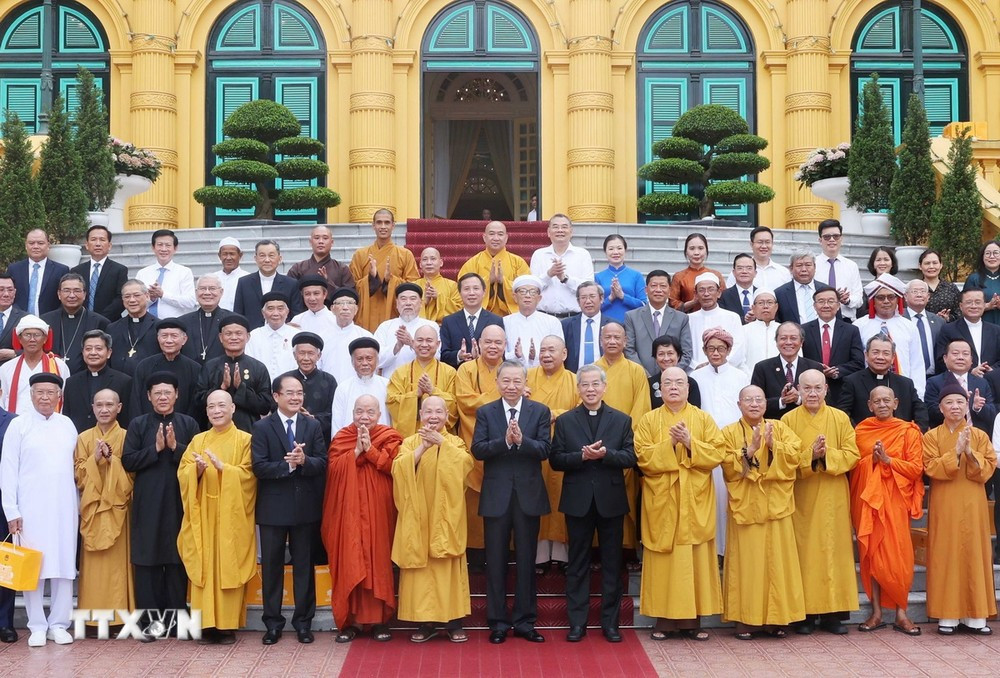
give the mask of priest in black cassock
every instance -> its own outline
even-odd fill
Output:
[[[109,324],[107,319],[98,313],[89,311],[85,308],[86,290],[83,277],[76,273],[65,273],[60,280],[57,294],[61,308],[42,314],[42,320],[47,323],[52,330],[52,352],[63,358],[72,374],[82,371],[84,367],[82,352],[83,334],[92,329],[105,329]]]
[[[137,609],[156,610],[182,609],[186,607],[188,578],[177,549],[177,540],[183,514],[177,473],[179,463],[190,441],[200,431],[194,419],[175,410],[179,392],[179,382],[176,376],[168,372],[156,372],[145,381],[145,395],[153,411],[132,419],[126,435],[121,462],[125,470],[134,474],[130,527],[130,553],[134,576],[135,605]],[[149,615],[144,625],[154,620]]]
[[[154,373],[164,371],[173,374],[179,383],[179,393],[175,410],[196,418],[194,395],[201,367],[198,363],[181,354],[182,347],[187,340],[187,335],[177,317],[158,320],[155,327],[159,351],[139,363],[133,376],[133,383],[142,385]],[[137,388],[133,390],[129,412],[132,417],[153,411],[149,399]],[[204,404],[200,411],[204,419]]]
[[[115,348],[111,357],[110,364],[112,368],[133,376],[138,365],[142,360],[159,352],[155,327],[157,318],[148,312],[149,299],[147,286],[141,280],[129,279],[122,288],[122,301],[127,315],[110,323],[106,330],[112,339],[112,344]],[[129,402],[122,400],[123,404],[127,406]]]
[[[205,431],[208,427],[205,408],[208,395],[215,390],[227,391],[232,397],[236,410],[233,416],[233,423],[242,431],[252,433],[253,423],[269,413],[274,403],[271,393],[271,381],[266,366],[259,361],[245,354],[244,350],[249,339],[250,326],[248,320],[241,315],[233,313],[224,318],[220,323],[219,339],[225,355],[207,361],[199,375],[195,392],[195,407],[200,416],[196,417]]]
[[[215,274],[205,274],[198,279],[195,292],[199,308],[192,312],[182,315],[178,319],[185,327],[188,339],[182,350],[182,354],[203,365],[208,361],[225,354],[219,339],[221,321],[233,313],[219,306],[223,295],[222,283]]]
[[[337,386],[337,381],[332,375],[318,368],[324,345],[323,339],[317,334],[310,332],[299,332],[292,338],[293,354],[297,364],[297,369],[284,373],[299,378],[304,386],[304,398],[301,413],[316,419],[321,425],[326,441],[331,440],[332,403]]]
[[[99,329],[87,331],[83,336],[82,352],[85,369],[72,375],[66,380],[63,393],[64,402],[62,413],[71,419],[79,433],[98,425],[92,406],[94,395],[102,389],[111,389],[117,393],[120,401],[123,405],[117,417],[118,425],[127,430],[129,419],[128,406],[131,400],[132,377],[109,367],[109,359],[113,352],[113,344],[110,335]]]

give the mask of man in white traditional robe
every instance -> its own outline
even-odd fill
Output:
[[[919,334],[913,322],[903,316],[903,302],[905,295],[905,284],[893,275],[884,272],[863,288],[869,299],[869,317],[857,320],[853,324],[858,328],[863,344],[867,346],[867,340],[878,334],[886,335],[895,343],[897,364],[895,372],[912,380],[919,397],[923,400],[926,381],[926,373]]]
[[[222,269],[211,274],[218,278],[223,289],[222,297],[219,303],[219,307],[229,311],[233,311],[237,284],[240,278],[251,273],[240,266],[243,254],[241,245],[238,239],[230,237],[220,239],[218,255]]]
[[[58,374],[64,382],[71,374],[64,360],[52,354],[48,346],[50,326],[38,317],[33,315],[25,315],[19,320],[14,332],[20,345],[15,344],[15,349],[22,348],[21,355],[0,365],[0,389],[4,398],[2,402],[4,409],[14,414],[23,414],[32,410],[32,403],[29,392],[29,378],[35,374],[44,373]],[[61,410],[61,403],[57,403],[55,411]]]
[[[381,347],[379,358],[380,373],[388,379],[398,367],[411,363],[416,357],[413,347],[413,338],[417,329],[424,326],[431,327],[440,335],[440,329],[437,323],[419,316],[422,304],[423,290],[417,283],[405,282],[396,287],[395,293],[397,309],[399,316],[382,322],[373,334]],[[434,357],[440,359],[440,347]]]
[[[742,329],[743,324],[739,315],[718,306],[718,300],[721,293],[718,276],[714,273],[706,272],[695,277],[695,293],[700,305],[700,309],[688,315],[692,350],[691,367],[696,368],[708,362],[703,349],[702,338],[706,330],[719,327],[726,330],[733,339],[733,344],[728,361],[733,367],[742,368],[745,358]]]
[[[752,298],[751,308],[756,320],[743,326],[742,331],[745,353],[742,369],[748,376],[752,375],[753,369],[758,361],[777,356],[778,352],[775,338],[779,323],[775,320],[778,309],[776,297],[773,291],[769,289],[758,288]]]
[[[45,372],[30,376],[30,396],[33,407],[10,423],[4,437],[0,462],[0,489],[9,532],[20,537],[20,544],[43,553],[38,588],[23,593],[28,620],[29,647],[42,647],[50,639],[59,644],[71,644],[74,638],[67,630],[70,624],[73,600],[73,581],[77,576],[76,561],[79,511],[74,462],[77,432],[70,418],[56,412],[62,393],[63,379],[58,375]],[[42,604],[46,579],[50,587],[50,606],[47,617]]]
[[[355,290],[348,288],[338,288],[332,295],[331,308],[336,322],[324,332],[315,332],[325,341],[319,368],[334,376],[338,383],[342,383],[355,375],[348,346],[357,338],[373,338],[372,333],[353,322],[359,310],[358,296]]]
[[[251,331],[248,342],[244,350],[245,354],[263,363],[267,369],[271,380],[286,372],[296,369],[296,361],[293,354],[292,339],[300,330],[286,323],[289,307],[288,297],[280,292],[272,292],[262,295],[262,314],[265,321],[264,325]]]
[[[379,344],[375,339],[363,337],[350,342],[349,350],[353,367],[352,376],[338,383],[333,399],[331,415],[331,436],[335,435],[340,429],[353,423],[353,408],[358,398],[363,395],[371,395],[378,400],[380,407],[379,423],[390,427],[391,423],[386,402],[389,379],[376,373],[379,351]]]
[[[293,317],[290,322],[301,330],[315,333],[322,337],[326,343],[327,336],[332,334],[337,324],[337,319],[331,310],[327,307],[328,285],[326,280],[318,275],[307,275],[299,280],[298,287],[307,309]]]
[[[539,366],[539,355],[542,339],[550,335],[564,339],[561,322],[553,316],[537,310],[541,297],[542,281],[534,275],[522,275],[515,279],[512,286],[518,311],[503,318],[507,340],[506,355],[507,359],[520,361],[526,368]]]

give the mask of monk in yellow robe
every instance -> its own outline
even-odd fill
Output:
[[[539,351],[540,366],[528,369],[526,394],[533,400],[549,407],[552,418],[552,435],[556,418],[577,405],[580,400],[576,384],[575,375],[563,367],[568,353],[564,341],[554,335],[548,335],[541,340]],[[568,536],[564,514],[557,510],[561,495],[563,473],[552,469],[548,460],[542,460],[542,474],[547,488],[551,512],[540,519],[539,540],[536,563],[543,571],[555,561],[565,566],[568,561]]]
[[[421,252],[419,267],[422,276],[417,282],[423,289],[423,302],[420,312],[420,317],[434,321],[440,325],[444,317],[463,308],[462,301],[455,281],[443,277],[440,273],[443,261],[439,252],[436,248],[428,247]]]
[[[398,315],[395,302],[395,289],[400,284],[416,280],[419,276],[415,260],[410,251],[393,243],[391,239],[395,224],[393,213],[387,209],[379,209],[373,216],[373,228],[376,240],[373,244],[355,251],[349,266],[359,298],[359,309],[354,322],[371,332],[375,331],[382,322]]]
[[[488,291],[484,305],[487,310],[502,317],[509,315],[517,311],[517,305],[513,292],[513,282],[518,276],[531,274],[530,267],[522,257],[507,251],[508,234],[505,225],[498,221],[492,221],[487,224],[483,239],[487,249],[466,261],[459,272],[458,279],[470,272],[476,273],[487,283]]]
[[[983,486],[997,467],[996,451],[987,435],[967,422],[969,394],[956,383],[941,389],[939,405],[945,423],[924,434],[923,457],[925,472],[931,478],[929,509],[927,577],[927,616],[938,619],[938,632],[947,636],[963,630],[976,635],[990,635],[992,631],[985,621],[997,614],[988,507]]]
[[[126,431],[119,426],[117,419],[122,407],[118,393],[109,389],[103,389],[94,394],[93,407],[97,425],[79,435],[75,452],[75,476],[80,495],[80,530],[82,542],[80,560],[77,608],[84,609],[134,610],[135,606],[130,558],[129,513],[133,486],[132,476],[122,466],[121,459]],[[122,623],[116,611],[114,624]]]
[[[478,358],[462,363],[457,371],[455,390],[459,419],[459,433],[467,448],[471,447],[476,421],[476,413],[481,406],[501,398],[496,381],[498,367],[503,362],[506,343],[506,335],[503,327],[492,325],[483,329],[478,345],[480,353]],[[478,569],[485,558],[484,547],[484,530],[482,518],[478,516],[479,499],[482,486],[483,474],[482,461],[475,460],[474,468],[467,478],[466,504],[468,519],[468,549],[476,551],[468,555],[474,569]]]
[[[862,631],[871,631],[886,626],[882,619],[882,606],[896,609],[894,629],[908,635],[920,635],[920,628],[907,617],[906,609],[914,571],[914,555],[909,521],[923,516],[922,504],[924,495],[922,433],[915,423],[894,418],[899,401],[890,387],[876,386],[870,393],[868,405],[874,416],[860,422],[854,431],[861,459],[850,475],[851,511],[858,546],[861,582],[873,606],[872,615],[858,627]]]
[[[640,597],[640,613],[658,619],[650,638],[660,641],[677,631],[693,640],[708,640],[709,634],[700,628],[700,616],[718,614],[723,610],[715,541],[716,521],[716,502],[712,470],[723,461],[725,444],[722,434],[708,414],[688,403],[688,378],[681,368],[669,367],[660,375],[663,406],[644,415],[635,429],[634,445],[642,478],[642,540],[644,547]]]
[[[633,429],[646,413],[650,411],[649,382],[642,365],[625,358],[626,334],[623,325],[612,321],[604,325],[600,331],[600,339],[603,355],[594,363],[606,371],[607,378],[607,388],[604,399],[607,405],[632,417]],[[630,510],[625,519],[623,534],[623,548],[633,550],[637,548],[637,529],[640,486],[639,478],[634,469],[625,469],[624,477]],[[631,570],[638,570],[638,559],[634,552],[625,554],[626,566]]]
[[[392,466],[393,494],[398,513],[391,557],[400,569],[398,619],[420,623],[419,630],[410,637],[415,642],[425,642],[437,634],[439,624],[444,624],[451,642],[465,642],[469,639],[462,627],[462,618],[472,612],[466,555],[467,517],[465,507],[465,479],[473,467],[473,459],[462,439],[446,431],[449,415],[446,403],[439,396],[430,396],[421,403],[421,428],[405,440]]]
[[[231,395],[227,391],[215,390],[206,399],[207,418],[211,428],[192,439],[179,463],[178,476],[184,513],[177,542],[179,552],[190,581],[191,608],[202,612],[202,643],[231,644],[235,642],[235,631],[246,624],[245,585],[256,572],[255,508],[257,484],[252,470],[251,435],[236,428],[233,422],[235,407]]]
[[[742,418],[723,429],[725,456],[722,467],[728,493],[727,537],[723,578],[724,620],[736,622],[736,638],[749,641],[757,631],[774,637],[785,637],[785,626],[805,618],[803,590],[792,515],[795,510],[794,489],[800,455],[800,439],[781,421],[765,420],[766,396],[761,388],[751,385],[740,390],[737,400]]]
[[[857,465],[860,456],[850,420],[844,412],[826,405],[827,384],[824,374],[817,370],[806,370],[799,377],[802,405],[786,414],[781,419],[801,440],[801,451],[798,474],[794,492],[796,509],[793,518],[804,591],[806,620],[795,627],[796,633],[811,634],[818,620],[822,630],[839,635],[846,634],[847,629],[843,622],[859,605],[853,550],[849,486],[846,474]]]
[[[435,358],[440,342],[437,330],[429,325],[422,326],[415,331],[412,346],[416,356],[415,360],[398,368],[393,372],[387,388],[386,404],[394,427],[404,439],[418,430],[418,415],[420,404],[427,397],[433,395],[444,399],[449,416],[448,430],[453,430],[458,420],[458,413],[455,395],[455,381],[458,373],[455,369]]]

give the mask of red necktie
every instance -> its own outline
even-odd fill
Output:
[[[794,375],[792,369],[792,363],[786,363],[786,374],[785,372],[786,379],[787,384],[794,384]]]
[[[831,347],[831,343],[829,329],[829,324],[823,324],[822,343],[822,363],[827,366],[830,366]]]

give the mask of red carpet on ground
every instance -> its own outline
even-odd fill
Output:
[[[546,638],[545,644],[535,644],[509,635],[505,644],[497,646],[489,644],[487,631],[470,631],[468,643],[452,644],[444,633],[424,644],[410,643],[407,633],[395,632],[391,643],[379,643],[367,638],[359,638],[352,643],[340,675],[346,677],[406,678],[476,676],[481,677],[542,676],[546,678],[573,677],[638,678],[657,675],[634,630],[622,630],[623,642],[617,645],[606,642],[598,630],[589,630],[586,638],[580,643],[570,644],[565,642],[566,629],[542,631]]]

